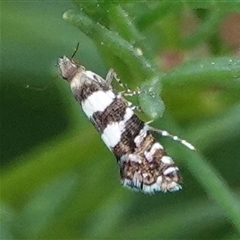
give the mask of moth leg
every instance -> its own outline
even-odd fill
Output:
[[[110,68],[107,74],[106,79],[105,79],[107,84],[110,86],[111,85],[114,78],[116,79],[116,71],[115,73],[114,69],[111,68],[111,70]]]
[[[106,83],[109,85],[111,85],[113,80],[115,79],[118,84],[124,91],[122,93],[123,96],[132,96],[139,95],[141,92],[139,88],[135,89],[137,90],[132,90],[128,88],[127,84],[123,83],[120,78],[119,79],[115,71],[111,67],[108,72],[106,78]]]
[[[138,106],[131,104],[131,106],[130,106],[133,111],[143,112],[142,111],[142,110],[140,106]]]
[[[124,94],[124,96],[132,96],[139,95],[141,92],[142,91],[138,88],[135,89],[137,90],[132,90],[127,88]],[[126,85],[125,85],[126,87],[128,86]]]
[[[113,80],[115,79],[118,84],[123,90],[120,94],[125,97],[128,96],[132,96],[139,95],[141,92],[139,88],[135,89],[137,90],[132,90],[128,88],[127,84],[123,83],[120,78],[119,79],[115,71],[111,67],[108,72],[106,78],[106,82],[109,86],[111,85]],[[130,102],[128,102],[131,109],[135,111],[136,109],[138,112],[142,112],[142,110],[140,106],[136,106],[134,105]]]
[[[112,82],[114,78],[118,84],[122,89],[123,87],[124,92],[128,91],[128,89],[127,85],[122,82],[120,78],[119,79],[114,69],[111,68],[111,70],[110,68],[107,74],[106,79],[107,84],[109,84],[109,86]]]
[[[173,135],[168,132],[164,130],[157,129],[149,126],[149,131],[155,132],[161,135],[161,136],[173,138],[172,139],[179,142],[184,145],[191,150],[196,150],[196,148],[191,144],[185,140],[182,139],[177,136]]]

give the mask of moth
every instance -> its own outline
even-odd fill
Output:
[[[75,98],[80,104],[84,112],[101,136],[102,139],[105,144],[115,156],[119,165],[121,182],[125,186],[135,190],[141,191],[145,193],[165,192],[169,191],[172,192],[181,189],[181,178],[179,174],[179,169],[175,164],[172,158],[168,156],[162,145],[153,137],[153,132],[157,132],[163,136],[169,136],[185,145],[194,151],[194,147],[188,142],[170,134],[166,131],[152,128],[135,114],[134,107],[131,103],[124,98],[122,94],[113,89],[112,82],[115,77],[115,71],[110,69],[105,79],[93,72],[87,70],[82,66],[77,63],[71,58],[64,56],[58,59],[57,65],[60,71],[62,78],[66,80],[70,85],[71,90]]]

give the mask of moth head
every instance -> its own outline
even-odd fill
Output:
[[[81,66],[72,59],[67,58],[69,57],[64,56],[63,57],[58,59],[57,65],[60,71],[62,78],[66,80],[71,81],[75,75],[79,70],[81,71],[83,69],[82,66]]]

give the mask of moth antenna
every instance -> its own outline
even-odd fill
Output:
[[[79,48],[79,42],[78,42],[76,47],[71,57],[71,59],[73,59]]]
[[[149,126],[149,130],[157,133],[161,135],[161,136],[173,138],[172,139],[179,142],[184,145],[191,150],[196,150],[196,148],[191,144],[185,140],[180,138],[177,136],[173,135],[168,132],[164,130],[157,129]]]

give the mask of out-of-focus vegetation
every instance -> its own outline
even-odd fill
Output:
[[[13,2],[1,2],[1,207],[1,239],[78,239],[103,238],[114,239],[119,238],[198,239],[238,239],[240,232],[240,101],[240,74],[239,39],[236,34],[239,30],[240,3],[236,1],[221,2],[217,1],[174,2],[170,1],[129,1]],[[196,146],[197,152],[192,152],[178,143],[168,139],[160,139],[181,170],[183,178],[183,190],[175,193],[159,194],[150,196],[130,191],[120,186],[116,160],[104,145],[74,99],[66,82],[60,79],[55,64],[58,57],[72,54],[78,41],[80,46],[75,58],[80,60],[83,66],[103,76],[107,73],[108,68],[113,67],[124,82],[132,89],[139,87],[145,90],[152,89],[156,96],[140,95],[139,103],[146,114],[140,114],[147,121],[153,116],[157,118],[152,125],[167,130],[188,140]]]

